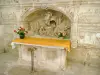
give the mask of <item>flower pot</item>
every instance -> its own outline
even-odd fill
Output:
[[[21,34],[19,35],[20,39],[24,39],[25,38],[25,34]]]

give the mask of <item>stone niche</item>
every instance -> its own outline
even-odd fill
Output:
[[[58,33],[60,32],[64,32],[66,36],[67,36],[69,40],[70,38],[70,32],[71,26],[69,18],[62,13],[61,12],[50,9],[41,9],[37,10],[33,12],[32,12],[25,17],[22,22],[22,23],[26,30],[27,29],[29,33],[28,36],[36,37],[45,38],[54,38],[59,39],[58,37]],[[34,52],[34,58],[35,68],[42,69],[48,69],[52,71],[60,70],[65,68],[66,66],[65,67],[66,61],[66,56],[67,54],[65,50],[64,49],[54,48],[39,47],[35,47],[37,48]],[[32,65],[30,64],[31,58],[31,57],[30,53],[28,49],[30,49],[30,46],[28,46],[24,45],[26,46],[21,46],[21,48],[19,48],[19,56],[20,62],[21,64],[23,59],[24,60],[28,62],[27,65]]]
[[[37,35],[41,37],[47,37],[54,38],[58,38],[59,31],[60,32],[65,33],[65,34],[69,39],[70,37],[70,28],[71,24],[69,23],[71,23],[68,17],[67,17],[63,14],[60,12],[50,9],[40,9],[38,10],[33,12],[28,15],[24,20],[24,24],[23,24],[26,29],[27,27],[28,32],[29,30],[29,35],[27,36],[37,36]]]

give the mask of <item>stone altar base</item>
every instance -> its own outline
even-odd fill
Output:
[[[64,70],[66,67],[66,62],[67,64],[66,59],[67,54],[65,50],[56,48],[52,48],[40,47],[35,47],[37,48],[34,52],[34,68],[37,69],[46,69],[52,71]],[[32,46],[21,45],[19,48],[19,61],[18,59],[19,64],[29,66],[31,66],[31,52],[29,50]]]

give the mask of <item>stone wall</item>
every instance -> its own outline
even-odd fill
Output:
[[[93,45],[97,47],[99,47],[100,41],[98,37],[95,36],[97,35],[95,34],[100,33],[100,19],[99,21],[100,15],[100,8],[99,4],[91,4],[89,5],[81,5],[79,9],[78,16],[79,14],[78,19],[78,41],[79,45],[82,44],[80,45],[86,44]]]
[[[100,49],[99,48],[89,47],[88,48],[84,46],[83,47],[79,47],[74,49],[72,47],[72,51],[69,53],[68,54],[68,60],[76,63],[80,63],[84,65],[87,65],[92,67],[96,67],[100,68],[100,64],[99,66],[100,62]]]
[[[5,0],[6,1],[0,0],[0,29],[1,27],[0,32],[1,33],[0,36],[1,40],[0,38],[1,43],[0,44],[1,44],[0,47],[1,48],[3,49],[0,49],[0,52],[4,52],[4,50],[7,51],[9,50],[10,47],[11,49],[10,45],[11,41],[13,38],[13,33],[14,25],[18,24],[17,23],[17,20],[15,12],[17,12],[15,10],[16,6],[14,7],[15,6],[8,3],[10,2],[8,2]]]
[[[7,51],[11,49],[10,42],[11,44],[11,40],[15,38],[17,36],[12,31],[21,25],[20,20],[21,16],[28,10],[31,9],[38,8],[38,6],[42,6],[40,7],[45,8],[49,6],[54,6],[59,7],[59,10],[64,11],[64,12],[71,21],[71,40],[73,43],[73,47],[76,47],[77,45],[77,48],[73,49],[72,50],[69,54],[69,59],[71,59],[76,60],[80,62],[84,62],[89,59],[90,59],[89,62],[91,62],[91,61],[95,63],[94,59],[95,60],[99,63],[100,53],[99,48],[100,41],[98,37],[95,36],[97,35],[95,34],[100,33],[100,1],[98,0],[93,1],[93,0],[60,0],[0,0],[0,41],[3,43],[0,43],[0,53],[5,51],[3,50],[6,50]],[[88,51],[94,55],[92,55],[90,54],[88,58],[85,56],[84,55],[88,55]],[[82,46],[82,48],[78,47],[81,46]],[[82,52],[83,55],[81,55]]]

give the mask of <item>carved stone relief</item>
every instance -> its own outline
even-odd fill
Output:
[[[80,8],[80,9],[78,13],[78,20],[79,18],[78,23],[84,24],[82,23],[86,24],[85,23],[89,24],[88,23],[94,24],[92,23],[97,23],[97,25],[100,21],[99,19],[100,13],[100,7],[98,6],[94,6],[96,7],[90,6],[92,7],[88,6],[86,7],[87,6],[81,7]],[[84,9],[85,9],[85,10],[84,11]]]
[[[79,27],[78,31],[81,33],[78,33],[78,44],[81,45],[86,45],[95,47],[99,48],[99,44],[100,44],[99,40],[96,36],[97,33],[100,33],[99,29],[100,31],[100,27]]]
[[[38,10],[34,12],[25,18],[25,22],[26,22],[28,23],[24,25],[27,27],[28,27],[28,31],[30,31],[32,33],[31,36],[37,35],[51,37],[58,37],[58,33],[60,32],[64,33],[62,32],[66,32],[66,34],[69,38],[70,34],[70,29],[71,25],[70,24],[70,20],[63,14],[57,11],[49,9],[46,10],[44,9],[40,10]]]
[[[21,9],[22,13],[26,11],[32,7],[32,5],[27,5],[29,6],[22,6]]]
[[[18,20],[17,19],[15,12],[11,11],[7,12],[4,8],[4,10],[0,11],[0,20],[1,20],[0,24],[16,24],[14,23]]]

